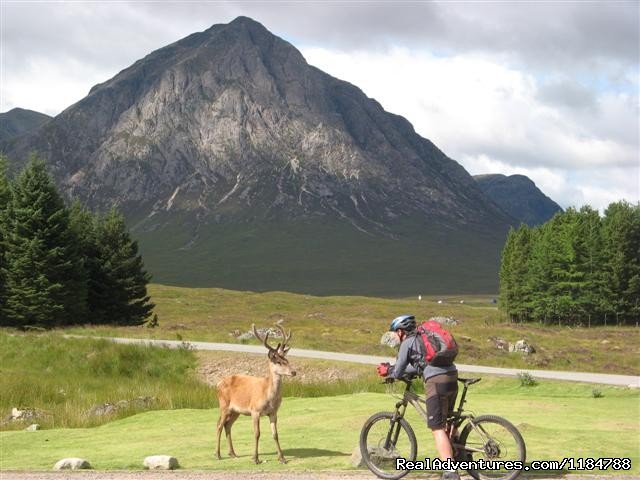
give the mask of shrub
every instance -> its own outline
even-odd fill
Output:
[[[523,387],[533,387],[539,384],[538,383],[538,382],[530,373],[526,372],[522,372],[518,373],[518,378],[520,382],[520,386]]]

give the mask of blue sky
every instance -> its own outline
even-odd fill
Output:
[[[86,95],[92,86],[106,80],[151,51],[217,23],[226,23],[239,15],[247,15],[299,48],[308,62],[337,77],[355,84],[389,111],[406,117],[420,134],[429,139],[471,173],[526,174],[547,194],[564,207],[589,204],[602,210],[610,202],[625,199],[633,203],[640,202],[639,80],[640,76],[640,3],[636,1],[580,2],[338,2],[228,2],[218,1],[106,2],[36,2],[3,0],[1,4],[0,112],[19,106],[54,115]]]

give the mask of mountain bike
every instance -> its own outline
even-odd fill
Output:
[[[452,444],[455,461],[475,463],[464,469],[477,480],[514,480],[521,472],[524,465],[526,454],[525,442],[516,427],[505,419],[494,415],[475,416],[470,412],[465,412],[463,408],[466,398],[468,388],[482,379],[478,378],[458,378],[464,387],[457,406],[447,418],[446,430]],[[397,404],[394,412],[380,412],[373,415],[365,422],[360,435],[360,448],[363,459],[369,470],[381,479],[398,479],[409,473],[409,470],[397,468],[396,460],[400,458],[412,462],[416,460],[417,450],[417,442],[415,433],[405,417],[407,405],[411,404],[427,423],[426,400],[412,390],[413,377],[405,377],[399,380],[407,384],[401,399]],[[497,461],[507,462],[506,467]],[[496,469],[499,464],[503,468]]]

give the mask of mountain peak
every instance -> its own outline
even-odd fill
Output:
[[[528,176],[517,174],[508,176],[501,174],[484,174],[473,176],[480,188],[502,209],[517,220],[532,226],[544,223],[550,219],[556,213],[563,210],[560,206],[542,192]]]
[[[425,238],[437,249],[440,244],[452,248],[451,232],[464,243],[454,257],[475,262],[478,257],[486,268],[485,286],[495,282],[495,259],[510,219],[482,193],[468,173],[428,140],[419,136],[406,119],[389,113],[358,88],[308,65],[299,50],[249,17],[239,17],[227,24],[218,24],[148,54],[112,78],[93,88],[89,95],[57,116],[35,135],[12,146],[10,154],[22,159],[28,151],[39,150],[67,196],[75,197],[100,210],[117,205],[136,226],[145,246],[145,238],[176,254],[169,264],[181,256],[202,256],[216,246],[211,260],[197,265],[204,278],[224,276],[224,271],[244,272],[241,278],[256,278],[257,289],[274,285],[271,272],[260,281],[250,267],[286,255],[292,278],[315,278],[307,272],[320,268],[341,272],[352,258],[354,286],[360,276],[370,278],[368,261],[379,248],[408,252],[399,262],[383,262],[379,271],[421,281],[428,269],[425,261],[448,257],[435,251],[422,256],[422,267],[412,259],[413,252],[426,251]],[[466,265],[453,275],[448,262],[443,262],[441,271],[456,278],[456,284],[469,273]],[[232,269],[210,268],[223,253]],[[317,249],[316,262],[308,266],[308,248]],[[478,234],[477,249],[468,249],[465,242]],[[389,288],[383,274],[379,285]],[[325,241],[324,235],[333,236],[337,242]],[[154,258],[161,265],[164,253]]]

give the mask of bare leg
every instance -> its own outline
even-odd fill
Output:
[[[437,451],[440,459],[442,460],[453,459],[453,453],[450,441],[448,437],[444,428],[432,430],[434,438]]]
[[[227,420],[224,425],[225,432],[229,447],[229,457],[237,457],[233,447],[231,435],[231,428],[232,426],[239,416],[239,413],[231,412],[227,418]]]
[[[253,426],[254,430],[255,442],[255,449],[253,459],[256,464],[261,463],[258,458],[258,447],[260,435],[260,413],[252,413]]]
[[[279,462],[284,464],[287,463],[280,446],[279,441],[277,429],[277,413],[272,413],[274,414],[269,415],[272,434],[274,440],[276,444],[278,454],[278,458]]]

